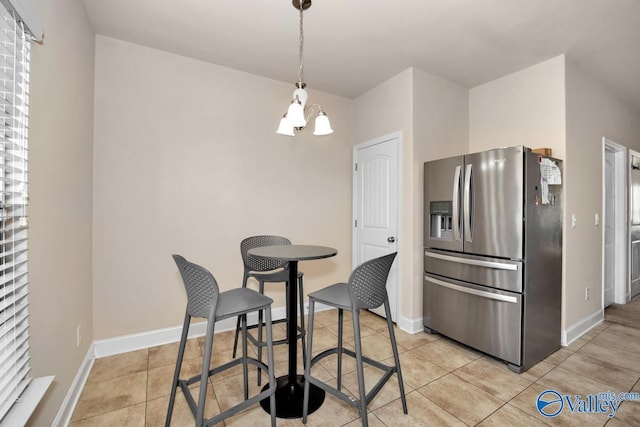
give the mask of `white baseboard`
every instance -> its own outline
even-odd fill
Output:
[[[106,339],[94,341],[95,349],[94,357],[99,358],[162,345],[180,341],[182,330],[182,326],[176,326],[167,328],[149,331]],[[216,333],[232,330],[235,330],[236,324],[236,318],[229,318],[216,323]],[[192,323],[189,332],[189,338],[204,336],[206,333],[206,322]],[[272,310],[272,316],[274,320],[284,319],[286,316],[286,307],[279,307]],[[248,324],[257,323],[257,313],[252,313],[248,315]],[[320,304],[316,304],[316,312],[334,308]],[[308,304],[305,304],[305,314],[308,314]]]
[[[423,331],[423,318],[411,319],[401,316],[400,315],[396,323],[398,327],[405,332],[412,334],[415,334]],[[335,307],[330,306],[319,303],[316,303],[315,307],[315,311],[319,312],[327,310],[335,309]],[[305,308],[305,314],[308,314],[308,306],[306,303]]]
[[[82,391],[84,387],[94,362],[95,358],[95,343],[92,343],[89,348],[85,357],[67,393],[52,424],[52,427],[65,427],[69,425],[74,411]]]
[[[315,307],[314,310],[316,313],[328,310],[336,309],[335,307],[327,305],[320,303],[316,302],[318,303],[315,303]],[[305,302],[305,314],[309,315],[309,304]]]
[[[99,358],[162,345],[180,341],[182,330],[182,326],[176,326],[167,328],[149,331],[106,339],[95,341],[95,357]],[[235,330],[236,324],[236,317],[225,319],[216,323],[216,333],[232,330]],[[189,329],[189,338],[204,336],[206,333],[206,322],[192,323]],[[272,316],[274,320],[282,319],[286,317],[286,311],[285,307],[279,307],[272,310]],[[248,315],[248,324],[257,323],[258,318],[256,313],[252,313]]]
[[[566,329],[562,331],[561,340],[561,345],[566,347],[593,328],[604,321],[604,311],[600,309],[590,315],[573,324]]]
[[[415,334],[423,331],[423,318],[414,319],[410,319],[400,315],[397,322],[397,326],[402,330],[411,334]]]

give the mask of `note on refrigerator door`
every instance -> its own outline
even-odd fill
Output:
[[[540,156],[538,160],[540,165],[541,181],[541,204],[546,205],[550,203],[549,194],[549,185],[561,185],[561,171],[553,160],[546,158]]]
[[[546,205],[550,203],[549,198],[549,193],[548,182],[546,178],[542,176],[541,181],[541,204]]]
[[[554,161],[550,159],[540,157],[539,160],[540,167],[541,177],[546,179],[548,185],[559,185],[562,183],[561,172],[560,170]]]

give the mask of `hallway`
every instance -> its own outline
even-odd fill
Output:
[[[631,300],[628,304],[623,305],[613,304],[605,309],[605,320],[609,322],[617,323],[640,330],[640,294]]]

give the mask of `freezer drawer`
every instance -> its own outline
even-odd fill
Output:
[[[474,348],[515,365],[521,365],[522,294],[493,290],[480,286],[469,285],[459,281],[431,275],[424,275],[424,323],[427,328]]]
[[[463,281],[499,289],[523,293],[523,262],[468,255],[430,249],[424,251],[424,271],[430,273]]]

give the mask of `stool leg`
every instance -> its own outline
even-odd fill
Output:
[[[258,361],[262,362],[262,352],[263,342],[262,338],[263,318],[263,313],[261,309],[258,314],[258,346],[257,350],[258,354]],[[261,384],[261,369],[258,365],[257,372],[257,385],[260,386]],[[259,293],[264,295],[264,282],[259,280]]]
[[[247,343],[247,315],[245,314],[241,316],[242,318],[242,362],[243,372],[244,394],[244,400],[248,400],[248,373],[247,350],[248,352]]]
[[[233,349],[232,358],[235,358],[236,356],[239,332],[241,327],[241,316],[238,316],[237,320],[235,333],[234,338],[234,342]],[[246,289],[248,278],[248,277],[246,270],[243,276],[243,280],[242,287]]]
[[[185,319],[183,325],[182,333],[180,342],[171,390],[165,425],[166,427],[170,426],[177,388],[179,380],[179,376],[183,360],[191,317],[188,313],[185,313]]]
[[[301,337],[302,347],[303,363],[306,363],[306,358],[305,333],[306,335],[304,320],[304,295],[303,280],[302,276],[298,278],[298,286],[299,288],[298,295],[299,293],[300,319]]]
[[[215,319],[212,315],[208,320],[207,325],[207,330],[204,356],[201,376],[200,381],[200,388],[197,411],[196,418],[196,426],[204,426],[204,416],[206,397],[209,374],[212,352],[214,337]]]
[[[237,321],[234,339],[232,358],[236,358],[237,347],[239,332],[241,328],[241,316],[238,316]]]
[[[276,384],[274,368],[273,342],[272,337],[272,329],[271,306],[268,306],[265,310],[266,323],[267,343],[268,372],[269,382],[269,388],[273,390],[273,393],[269,396],[270,404],[271,426],[276,427],[276,409],[275,390]]]
[[[368,427],[366,394],[364,379],[363,365],[359,319],[359,309],[354,309],[352,312],[354,335],[358,381],[359,395],[359,408],[363,427]]]
[[[403,410],[404,414],[407,414],[408,412],[401,370],[399,357],[397,349],[397,343],[396,341],[391,318],[391,314],[389,302],[387,297],[385,300],[385,310],[391,343],[393,352],[399,386],[400,393]]]
[[[313,328],[315,306],[315,302],[311,297],[309,300],[309,315],[308,332],[307,343],[308,347],[306,353],[306,357],[304,371],[304,377],[305,379],[304,384],[303,407],[303,424],[307,424],[308,408],[309,401],[310,381],[311,360],[312,350]]]
[[[342,363],[343,343],[343,314],[344,316],[343,309],[338,308],[338,344],[337,349],[338,347],[337,356],[337,389],[341,390]]]

